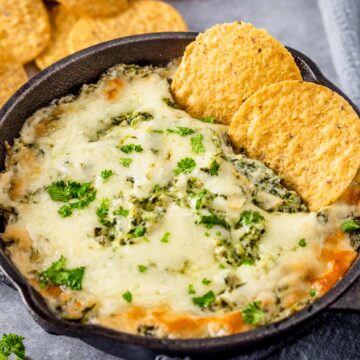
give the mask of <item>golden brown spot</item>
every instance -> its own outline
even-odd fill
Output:
[[[125,82],[121,79],[115,78],[107,81],[105,85],[104,92],[105,98],[109,101],[113,101],[118,99],[125,85]]]

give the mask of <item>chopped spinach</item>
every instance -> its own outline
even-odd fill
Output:
[[[190,128],[177,126],[177,129],[169,129],[168,127],[167,132],[169,133],[173,133],[181,136],[184,137],[188,135],[194,134],[195,132],[194,130]]]

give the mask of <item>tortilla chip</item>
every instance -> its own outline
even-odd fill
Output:
[[[25,70],[21,64],[11,63],[6,64],[2,62],[0,65],[0,108],[6,102],[12,94],[28,80]]]
[[[37,56],[47,45],[50,39],[50,28],[48,16],[45,8],[41,0],[0,0],[0,45],[8,51],[18,62],[23,63],[29,62]]]
[[[89,17],[84,17],[80,19],[74,27],[69,36],[69,46],[72,52],[106,41],[121,37],[152,32],[173,31],[183,31],[187,30],[186,23],[180,14],[171,6],[161,1],[143,0],[130,2],[129,8],[118,16],[105,18],[99,18],[93,19]]]
[[[128,6],[128,0],[59,0],[59,2],[70,10],[70,11],[75,12],[79,15],[86,15],[94,17],[112,16],[116,15],[125,10]]]
[[[176,72],[172,85],[172,92],[178,103],[195,118],[212,117],[218,122],[225,124],[229,124],[233,115],[247,98],[262,87],[277,82],[287,80],[301,80],[301,75],[291,54],[275,39],[263,29],[257,29],[251,24],[240,22],[216,25],[198,36],[196,40],[187,47],[179,67]]]
[[[41,69],[43,69],[47,67],[53,63],[67,56],[71,53],[68,47],[68,36],[73,27],[79,18],[74,12],[68,11],[66,7],[60,6],[54,6],[49,9],[50,22],[52,29],[51,41],[47,48],[37,57],[35,61],[37,66]]]
[[[286,81],[266,87],[260,90],[248,99],[241,107],[231,127],[244,122],[249,124],[246,140],[245,147],[250,157],[260,160],[282,177],[285,185],[298,192],[308,205],[311,210],[315,211],[337,200],[349,185],[354,178],[360,165],[360,121],[357,114],[346,100],[336,93],[326,87],[312,83],[295,81]],[[244,142],[236,143],[236,138],[229,136],[236,147],[244,146]]]

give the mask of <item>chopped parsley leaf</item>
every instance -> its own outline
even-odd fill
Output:
[[[347,232],[352,232],[360,229],[360,224],[354,219],[349,219],[342,223],[341,226],[342,231]]]
[[[128,154],[134,152],[142,152],[143,150],[142,146],[140,145],[135,144],[131,143],[120,147],[120,150],[125,153]]]
[[[120,160],[119,160],[121,165],[125,167],[129,167],[133,160],[130,158],[120,158]]]
[[[219,263],[219,268],[222,269],[226,269],[226,266],[225,265],[221,263],[220,265]]]
[[[174,171],[175,174],[178,175],[181,173],[189,173],[193,171],[196,165],[196,162],[191,158],[184,158],[177,162],[177,167]]]
[[[253,263],[255,263],[253,259],[249,258],[243,258],[245,259],[241,259],[239,265],[246,265],[251,266],[255,264]]]
[[[57,212],[63,217],[67,217],[72,215],[74,209],[82,209],[88,206],[96,197],[96,189],[94,189],[90,183],[83,183],[83,184],[73,181],[60,181],[54,182],[51,185],[47,187],[47,191],[53,201],[66,202],[68,203],[62,206]]]
[[[140,237],[142,237],[146,232],[146,228],[141,226],[137,226],[133,231],[132,233],[135,238]]]
[[[167,129],[167,132],[170,133],[174,133],[179,135],[183,137],[187,136],[188,135],[194,134],[195,132],[194,130],[190,128],[177,126],[177,128],[176,130],[172,129]]]
[[[241,213],[239,220],[237,224],[238,226],[243,225],[249,225],[258,223],[263,220],[264,220],[264,218],[259,212],[250,210],[248,210]]]
[[[298,244],[299,244],[300,247],[306,247],[307,244],[305,239],[304,238],[300,240]]]
[[[213,160],[210,165],[209,172],[210,176],[218,176],[218,172],[220,168],[220,164],[215,160]]]
[[[229,226],[225,220],[221,218],[214,214],[210,214],[212,215],[202,215],[198,221],[199,224],[203,224],[206,228],[211,228],[216,225],[218,225],[223,227],[228,230]]]
[[[214,291],[210,291],[199,297],[194,297],[192,298],[193,304],[200,307],[201,308],[206,308],[210,307],[215,300],[215,294],[212,292]]]
[[[194,286],[191,284],[189,284],[188,287],[188,294],[195,294],[196,292]]]
[[[0,359],[2,360],[6,360],[10,359],[11,355],[15,355],[17,356],[16,360],[25,360],[25,347],[23,343],[24,337],[11,333],[7,334],[3,334],[3,336],[1,340],[0,341]]]
[[[109,199],[105,198],[103,198],[99,206],[96,211],[96,215],[98,216],[100,223],[107,227],[109,227],[111,226],[111,222],[107,219],[107,217],[109,213]]]
[[[132,301],[132,293],[130,291],[126,291],[126,292],[122,294],[122,297],[126,302],[131,303]]]
[[[161,242],[164,243],[168,243],[169,241],[169,240],[171,234],[170,232],[166,232],[161,239]]]
[[[203,122],[209,123],[213,123],[215,122],[215,118],[211,116],[207,116],[209,117],[204,117],[197,120],[199,120]]]
[[[62,255],[59,260],[51,264],[49,268],[39,274],[40,287],[44,288],[50,283],[56,286],[64,286],[73,290],[82,290],[82,282],[84,275],[85,271],[85,267],[81,267],[70,269],[65,269],[66,258]]]
[[[309,292],[309,294],[311,297],[315,297],[316,295],[316,291],[317,290],[313,289]]]
[[[114,213],[112,214],[116,215],[126,217],[129,215],[130,211],[121,207],[116,210],[112,212]]]
[[[206,278],[205,277],[202,281],[202,284],[206,286],[210,285],[211,282],[212,281]]]
[[[101,171],[100,175],[104,181],[106,180],[113,175],[113,171],[109,169],[105,169]]]
[[[203,138],[203,136],[202,134],[198,134],[194,136],[190,138],[190,140],[192,148],[192,151],[197,154],[200,154],[205,152],[205,150],[204,146],[202,142]]]
[[[143,273],[147,271],[148,269],[148,267],[144,265],[138,265],[138,268],[139,272]]]
[[[264,315],[264,311],[260,308],[261,302],[259,301],[254,301],[246,306],[246,308],[242,310],[243,319],[246,324],[254,325],[257,324],[263,319]]]

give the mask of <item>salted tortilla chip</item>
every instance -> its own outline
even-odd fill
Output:
[[[47,45],[50,39],[50,28],[48,16],[45,8],[41,0],[0,0],[0,46],[8,52],[20,63],[25,63],[30,61],[36,57]]]
[[[121,37],[152,32],[173,31],[183,31],[187,30],[186,23],[180,14],[171,6],[161,1],[145,0],[130,2],[129,8],[117,16],[105,18],[96,18],[84,17],[80,19],[74,27],[69,36],[69,45],[72,52],[74,52],[101,42],[110,40]]]
[[[126,9],[128,5],[128,0],[59,0],[59,2],[70,10],[70,11],[75,12],[79,15],[88,15],[94,17],[112,16],[118,14]]]
[[[11,63],[7,63],[1,62],[0,65],[0,107],[6,102],[13,93],[27,81],[27,76],[25,70],[21,64],[17,64],[13,62]]]
[[[301,80],[301,76],[293,58],[286,48],[264,30],[256,28],[250,24],[242,22],[216,25],[198,36],[186,49],[180,65],[176,72],[172,85],[172,91],[178,103],[194,117],[213,117],[218,123],[229,124],[232,117],[239,107],[249,96],[262,87],[277,82],[287,80]]]
[[[73,27],[79,18],[79,16],[75,13],[62,6],[54,6],[49,9],[50,22],[52,30],[51,41],[46,49],[37,57],[35,61],[37,66],[41,69],[45,68],[64,57],[68,56],[71,53],[68,47],[68,36]]]
[[[231,127],[241,124],[243,120],[248,126],[245,147],[243,142],[237,143],[235,137],[229,136],[236,148],[244,147],[250,157],[260,160],[282,177],[285,185],[298,192],[308,205],[311,210],[315,211],[337,200],[353,180],[360,166],[360,119],[348,102],[338,94],[323,86],[308,82],[287,81],[274,84],[260,90],[248,99],[240,108],[236,118],[236,123],[232,123]]]

